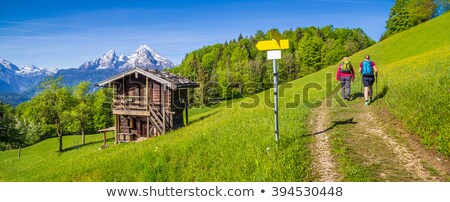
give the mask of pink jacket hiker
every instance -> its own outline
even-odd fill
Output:
[[[341,77],[351,77],[353,81],[355,79],[355,75],[353,67],[351,65],[351,73],[343,73],[341,72],[342,64],[343,63],[340,63],[337,70],[336,76],[336,80],[339,81]]]

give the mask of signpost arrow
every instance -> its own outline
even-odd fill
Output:
[[[277,40],[266,40],[264,41],[259,41],[256,45],[257,49],[261,51],[266,50],[273,50],[288,49],[289,47],[289,40],[279,40],[277,43]]]

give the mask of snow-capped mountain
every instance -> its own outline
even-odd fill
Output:
[[[129,56],[122,55],[118,56],[114,50],[109,51],[101,57],[94,60],[84,62],[79,68],[75,68],[56,70],[52,70],[48,68],[42,68],[31,65],[23,67],[19,67],[6,60],[0,59],[0,96],[2,102],[11,102],[8,97],[2,97],[1,95],[13,95],[25,97],[29,99],[39,90],[38,87],[43,80],[49,76],[57,77],[62,76],[64,85],[75,86],[81,81],[89,81],[93,84],[126,70],[133,68],[149,68],[159,70],[166,68],[171,68],[175,66],[172,62],[159,54],[147,45],[142,45]],[[25,98],[20,101],[26,101]],[[12,104],[19,104],[17,103],[9,103]]]
[[[12,63],[4,59],[0,59],[0,80],[2,81],[0,85],[0,95],[4,93],[21,93],[29,89],[34,87],[39,84],[42,80],[48,76],[56,73],[56,71],[46,68],[41,68],[34,66],[36,65],[31,65],[23,67],[19,67]]]
[[[114,50],[111,50],[105,54],[100,58],[83,63],[79,68],[84,70],[101,69],[121,69],[121,70],[133,68],[149,68],[159,70],[166,68],[171,68],[175,66],[175,64],[166,58],[159,54],[154,50],[147,45],[141,45],[133,54],[127,57],[123,55],[117,56]]]
[[[88,61],[87,61],[80,66],[79,69],[87,70],[100,69],[107,69],[112,68],[117,69],[121,66],[122,66],[124,62],[119,60],[120,59],[116,54],[114,50],[110,50],[100,58],[94,60]]]
[[[9,71],[14,72],[19,70],[19,68],[15,65],[8,61],[3,59],[0,59],[0,71]]]
[[[19,70],[16,70],[15,73],[18,74],[26,76],[45,75],[52,75],[56,73],[56,70],[54,70],[47,68],[40,68],[32,64],[32,65],[27,66],[23,67],[19,67]]]
[[[43,74],[47,75],[51,75],[55,74],[57,70],[53,70],[49,68],[40,68],[32,64],[28,66],[20,67],[19,67],[12,63],[6,60],[2,59],[0,59],[0,71],[5,72],[7,72],[11,74],[24,75],[43,75]]]
[[[0,86],[0,93],[13,93],[19,90],[17,82],[17,77],[14,72],[20,69],[17,66],[6,60],[0,59],[0,81],[1,79]]]
[[[175,66],[172,62],[159,54],[148,46],[146,45],[141,45],[132,55],[128,57],[129,59],[127,63],[127,64],[133,68],[137,67],[140,68],[149,68],[154,69],[161,70],[165,68],[171,68]]]

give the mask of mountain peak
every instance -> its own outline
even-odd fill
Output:
[[[141,68],[149,68],[161,70],[165,68],[171,68],[175,66],[175,64],[166,58],[162,56],[157,52],[146,44],[141,44],[134,54],[130,56],[130,60],[132,60],[135,64],[136,65],[140,65]],[[133,58],[140,58],[138,63],[136,63],[136,59]],[[151,63],[153,64],[149,64],[149,62]],[[144,65],[141,64],[144,63]]]
[[[155,52],[154,49],[150,48],[149,46],[145,44],[141,44],[135,52],[137,52],[141,50],[147,50],[151,52]]]
[[[116,68],[116,67],[118,63],[119,58],[117,56],[115,52],[115,50],[111,50],[104,54],[100,61],[99,60],[100,66],[96,68],[99,69],[103,69],[112,68]]]
[[[104,57],[107,56],[111,56],[112,57],[116,55],[115,50],[111,50],[107,52],[104,56]]]
[[[44,75],[44,74],[48,75],[52,75],[56,73],[57,72],[48,68],[40,68],[36,66],[33,64],[30,65],[22,67],[18,67],[20,68],[14,72],[17,74],[24,75]]]
[[[6,60],[2,59],[0,59],[0,71],[3,67],[4,68],[10,71],[17,71],[20,69],[17,66]]]
[[[175,66],[171,61],[160,55],[156,51],[146,44],[142,44],[135,50],[133,54],[127,57],[123,55],[118,56],[114,50],[109,51],[100,58],[95,60],[87,61],[80,66],[80,69],[127,69],[139,67],[140,68],[149,68],[154,69],[161,70],[165,68],[171,68]]]

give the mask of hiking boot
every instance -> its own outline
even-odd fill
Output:
[[[369,105],[369,101],[366,101],[365,104],[365,106],[368,106]]]

